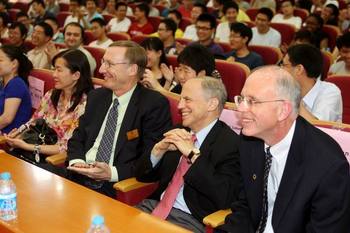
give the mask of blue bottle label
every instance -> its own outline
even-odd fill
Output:
[[[13,194],[9,194],[3,195],[5,194],[0,194],[0,208],[1,218],[5,219],[6,220],[13,218],[16,214],[15,214],[17,209],[16,194],[17,193],[11,193]]]

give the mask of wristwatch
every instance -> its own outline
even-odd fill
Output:
[[[193,163],[198,157],[199,155],[200,157],[200,150],[197,148],[193,148],[187,157],[187,158],[189,162],[189,163]]]

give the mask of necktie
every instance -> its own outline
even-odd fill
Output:
[[[170,212],[176,199],[178,193],[184,182],[183,177],[186,173],[190,166],[188,162],[186,157],[182,155],[180,159],[180,162],[176,170],[172,179],[164,193],[162,200],[158,203],[157,207],[153,210],[152,215],[156,216],[162,219],[166,219]],[[192,141],[195,142],[196,140],[195,134],[193,134],[192,137]]]
[[[118,115],[118,111],[117,106],[118,108],[119,103],[117,98],[115,98],[112,106],[107,117],[107,119],[105,127],[103,134],[98,150],[96,157],[96,161],[105,162],[108,164],[109,162],[112,151],[113,143],[115,135],[117,123]]]
[[[270,152],[270,147],[268,147],[266,151],[265,165],[264,170],[264,179],[263,196],[263,200],[262,213],[258,228],[256,232],[259,233],[263,233],[265,229],[267,220],[268,211],[268,207],[267,192],[268,178],[271,166],[272,160],[272,156]]]

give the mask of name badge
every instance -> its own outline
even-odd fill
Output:
[[[139,134],[138,129],[133,129],[135,130],[128,131],[127,134],[127,138],[128,140],[132,140],[138,138],[139,136]]]

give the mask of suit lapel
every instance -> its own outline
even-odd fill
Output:
[[[302,153],[304,145],[305,135],[305,129],[303,123],[299,117],[297,120],[295,130],[290,148],[281,181],[277,194],[274,206],[272,220],[272,224],[276,230],[282,218],[290,203],[296,189],[297,184],[303,175],[302,163],[303,155]]]
[[[210,154],[208,153],[210,149],[211,147],[212,149],[211,145],[215,142],[216,137],[217,139],[217,134],[218,134],[222,127],[222,122],[218,120],[214,125],[202,143],[200,148],[201,154]]]
[[[101,127],[105,118],[107,114],[112,101],[112,91],[108,90],[106,92],[106,96],[102,98],[99,98],[98,101],[95,106],[96,106],[94,110],[96,114],[94,116],[93,120],[90,121],[93,122],[93,123],[91,128],[94,133],[95,136],[92,138],[97,138],[98,135],[101,129]]]
[[[120,150],[123,146],[127,139],[127,132],[134,129],[132,128],[134,125],[136,115],[137,116],[139,97],[140,99],[140,88],[141,88],[139,84],[138,83],[132,95],[130,100],[126,111],[122,122],[118,136],[118,140],[117,140],[115,152],[116,157]]]

